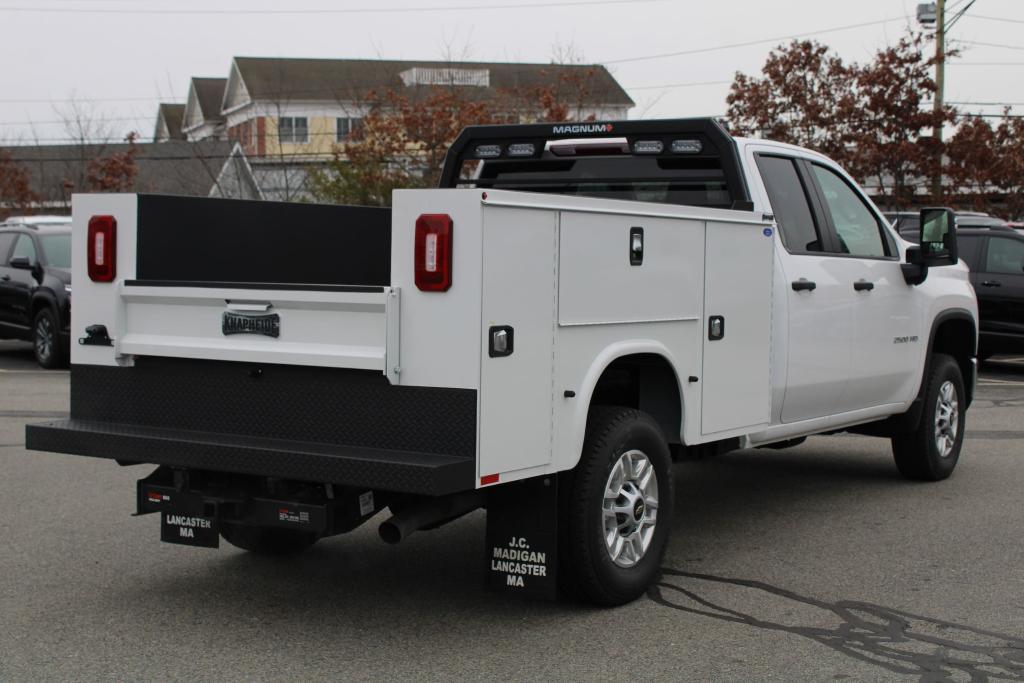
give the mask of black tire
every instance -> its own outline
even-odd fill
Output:
[[[37,362],[40,367],[47,369],[53,369],[66,366],[68,350],[64,348],[61,338],[59,322],[52,309],[45,307],[38,311],[33,321],[32,336],[33,351]]]
[[[312,533],[272,527],[264,527],[225,522],[221,522],[220,529],[221,537],[230,544],[241,549],[261,555],[274,556],[294,555],[300,553],[308,548],[318,540],[317,535]]]
[[[664,436],[657,423],[647,414],[631,408],[597,406],[591,409],[580,463],[560,483],[561,508],[559,585],[568,597],[605,606],[621,605],[638,598],[658,578],[671,529],[674,495],[670,452]],[[637,561],[627,567],[621,566],[611,557],[614,551],[606,541],[604,492],[613,468],[623,455],[631,451],[639,451],[653,468],[657,499],[656,514],[649,542]],[[634,523],[639,528],[649,520],[652,508],[642,505],[639,514],[633,506],[635,520],[626,515],[617,516],[624,523]],[[630,505],[629,500],[620,495],[614,504]]]
[[[892,437],[892,449],[897,468],[904,477],[915,480],[934,481],[945,479],[951,475],[957,464],[965,432],[965,392],[963,379],[959,366],[953,358],[944,354],[937,354],[933,356],[924,396],[924,407],[918,427],[915,431]],[[953,421],[941,417],[943,403],[956,404],[955,426],[943,428]],[[948,453],[940,452],[939,433],[944,431],[946,440],[950,444]],[[950,386],[955,394],[950,401],[941,394]]]

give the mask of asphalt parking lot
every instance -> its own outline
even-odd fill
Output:
[[[935,484],[911,484],[898,477],[886,441],[856,436],[816,437],[793,449],[745,451],[677,466],[676,528],[659,586],[634,604],[612,610],[517,600],[483,591],[483,517],[479,512],[437,531],[417,534],[396,547],[380,543],[373,522],[346,536],[328,539],[295,560],[256,558],[227,546],[215,551],[160,544],[157,516],[132,518],[134,482],[149,470],[119,467],[109,461],[24,451],[24,425],[67,413],[68,372],[36,370],[26,345],[0,341],[0,680],[546,679],[805,680],[1021,681],[1024,669],[1024,358],[999,359],[985,366],[958,469],[950,480]]]

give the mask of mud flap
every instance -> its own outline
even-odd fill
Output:
[[[503,485],[491,490],[487,508],[487,531],[486,535],[487,587],[492,590],[507,592],[535,598],[553,600],[557,597],[558,526],[559,519],[557,485],[557,476],[544,476]]]

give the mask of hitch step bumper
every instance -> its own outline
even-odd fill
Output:
[[[475,488],[475,459],[441,454],[381,449],[220,433],[160,428],[75,419],[69,419],[27,426],[26,431],[26,449],[112,459],[124,464],[151,464],[327,483],[397,492],[427,495],[443,495]]]

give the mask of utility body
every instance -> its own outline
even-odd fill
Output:
[[[808,435],[851,430],[890,438],[900,471],[915,479],[944,479],[956,464],[976,374],[977,306],[965,266],[957,260],[952,212],[924,210],[920,247],[901,240],[854,181],[827,157],[789,145],[731,137],[712,119],[481,127],[466,128],[448,153],[441,189],[395,191],[392,209],[279,204],[139,195],[75,196],[73,264],[76,276],[70,419],[28,427],[28,448],[160,465],[137,489],[139,513],[160,512],[163,540],[213,546],[219,538],[257,552],[290,552],[357,526],[389,506],[380,534],[391,543],[484,506],[488,511],[488,582],[523,593],[550,594],[555,585],[585,600],[614,605],[637,597],[656,577],[672,520],[671,458],[765,445],[790,446]]]

